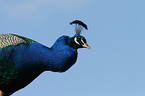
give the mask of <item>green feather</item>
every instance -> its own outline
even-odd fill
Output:
[[[9,34],[17,37],[18,37],[24,40],[28,43],[35,43],[37,42],[33,40],[25,37],[14,34]]]
[[[14,45],[25,44],[36,43],[36,41],[29,39],[25,37],[13,34],[0,34],[0,48],[2,48]]]

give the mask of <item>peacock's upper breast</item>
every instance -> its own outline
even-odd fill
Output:
[[[77,58],[77,50],[71,49],[68,48],[67,50],[67,48],[63,50],[59,50],[52,52],[51,58],[50,56],[49,61],[50,68],[52,71],[63,72],[67,70],[76,62]]]

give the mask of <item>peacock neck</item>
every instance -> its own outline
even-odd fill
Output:
[[[48,55],[47,62],[46,61],[47,69],[48,70],[59,72],[63,72],[67,70],[76,62],[77,56],[77,50],[71,49],[68,48],[67,50],[66,48],[61,50],[59,49],[60,50],[56,49],[50,49],[52,50],[52,54],[51,57],[49,53]]]
[[[63,72],[67,70],[76,62],[77,58],[77,49],[75,49],[69,46],[70,38],[66,36],[62,36],[57,40],[51,48],[49,48],[45,46],[38,43],[29,44],[31,45],[29,46],[23,44],[19,46],[18,47],[15,53],[15,57],[13,57],[17,60],[14,60],[15,64],[17,64],[16,66],[22,70],[24,70],[28,71],[25,73],[31,72],[35,73],[36,72],[40,73],[47,70],[49,71],[62,72]],[[21,51],[24,50],[26,51]],[[24,72],[26,71],[22,71]]]
[[[63,72],[67,70],[76,62],[77,58],[77,49],[75,49],[71,47],[70,48],[70,44],[71,42],[70,37],[66,36],[62,36],[59,38],[58,39],[51,48],[47,49],[46,47],[45,51],[43,49],[43,52],[45,52],[45,57],[44,58],[46,59],[43,59],[47,69],[45,70],[49,70],[59,72]]]

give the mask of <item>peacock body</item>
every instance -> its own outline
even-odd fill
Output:
[[[87,47],[85,48],[90,48],[87,44],[85,38],[79,34],[76,34],[76,35],[72,37],[66,36],[62,36],[58,38],[52,47],[47,47],[33,40],[29,39],[28,38],[13,34],[0,34],[0,90],[2,91],[3,95],[4,96],[8,96],[15,92],[16,91],[26,86],[31,82],[44,71],[63,72],[67,70],[76,62],[77,58],[77,49]]]

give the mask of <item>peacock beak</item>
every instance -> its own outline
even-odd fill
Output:
[[[91,47],[86,43],[84,43],[83,47],[86,48],[91,49]]]

